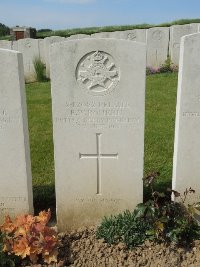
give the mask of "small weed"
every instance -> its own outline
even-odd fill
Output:
[[[38,82],[42,82],[47,81],[47,79],[45,75],[45,65],[41,60],[40,58],[35,58],[33,62],[35,70],[36,76]]]
[[[162,64],[159,68],[149,67],[146,68],[146,75],[149,75],[163,73],[169,73],[178,72],[178,66],[177,66],[174,64],[172,62],[170,57],[169,57],[165,60],[164,64]]]

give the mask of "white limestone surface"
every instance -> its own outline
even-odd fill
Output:
[[[37,39],[27,38],[25,39],[21,39],[17,41],[17,50],[23,54],[23,58],[24,70],[25,78],[26,82],[34,82],[36,79],[36,75],[34,65],[34,60],[38,58],[39,58],[39,42]]]
[[[200,33],[196,34],[189,35],[181,38],[180,60],[177,101],[175,136],[174,152],[173,173],[173,188],[181,193],[185,192],[185,189],[191,187],[196,190],[196,194],[190,196],[193,201],[200,201],[200,143],[199,139],[200,133],[200,57]]]
[[[127,209],[133,210],[137,204],[143,200],[143,182],[144,128],[145,86],[146,58],[146,48],[145,44],[130,41],[114,39],[96,39],[90,38],[51,45],[51,76],[52,88],[53,122],[56,185],[57,217],[59,230],[73,229],[85,225],[91,225],[99,223],[103,216],[119,213]]]
[[[41,61],[45,64],[46,60],[45,48],[44,39],[38,39],[39,45],[39,57]]]
[[[116,31],[112,32],[100,32],[92,34],[91,33],[91,38],[113,38],[120,39],[120,31]]]
[[[13,217],[25,213],[33,213],[32,183],[30,158],[27,116],[25,91],[24,80],[23,61],[21,53],[13,51],[0,49],[0,109],[0,185],[0,223],[2,223],[6,215],[10,215]]]
[[[12,50],[18,51],[18,41],[13,41],[12,44]]]
[[[90,35],[84,34],[74,34],[76,35],[72,35],[66,38],[66,40],[74,40],[79,39],[90,38]]]
[[[147,30],[145,29],[133,29],[135,30],[131,30],[123,31],[121,33],[121,39],[125,39],[133,41],[146,43],[146,38]]]
[[[48,37],[44,38],[44,42],[45,56],[46,73],[46,77],[49,78],[50,78],[50,67],[49,52],[50,45],[57,42],[61,42],[66,40],[66,38],[58,36],[50,36],[52,37]]]
[[[147,66],[150,67],[158,68],[165,63],[166,60],[168,56],[169,38],[169,28],[167,27],[154,27],[156,28],[151,28],[147,30]]]
[[[4,49],[8,49],[11,50],[12,48],[12,42],[10,41],[4,40],[0,40],[0,48]]]
[[[181,37],[194,33],[197,33],[198,31],[198,27],[196,23],[194,24],[178,25],[174,25],[170,27],[170,45],[169,52],[171,59],[174,64],[178,66],[179,64],[180,49],[180,45]]]
[[[104,32],[96,33],[91,35],[92,38],[112,38],[121,39],[125,39],[133,41],[142,42],[146,43],[146,29],[137,29],[133,30],[121,31],[108,32]]]

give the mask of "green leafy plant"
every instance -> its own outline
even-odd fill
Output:
[[[171,59],[169,56],[165,61],[165,63],[161,65],[160,69],[159,67],[159,72],[162,73],[167,73],[176,72],[178,71],[178,67],[172,63]]]
[[[196,192],[192,188],[186,189],[182,195],[176,191],[169,189],[167,189],[166,193],[158,192],[154,190],[154,185],[155,179],[161,174],[157,173],[150,173],[144,180],[145,185],[149,187],[151,192],[151,199],[144,203],[139,203],[133,212],[126,211],[122,214],[108,218],[104,218],[96,233],[97,238],[102,238],[107,242],[111,244],[120,242],[124,242],[128,248],[131,248],[141,244],[148,239],[154,241],[175,242],[178,244],[187,244],[193,240],[200,238],[200,227],[195,219],[195,215],[196,211],[200,211],[200,203],[186,204],[188,195]],[[170,199],[169,195],[173,194],[179,201],[175,202]]]
[[[149,223],[144,221],[140,221],[135,218],[135,214],[130,212],[131,211],[126,211],[122,214],[120,214],[116,216],[112,216],[109,218],[104,218],[101,224],[98,228],[96,234],[97,238],[103,238],[107,243],[111,244],[115,244],[120,242],[124,242],[129,248],[139,245],[145,241],[146,237],[146,233],[150,228],[150,227]]]
[[[164,61],[166,62],[159,67],[160,68],[148,67],[146,69],[146,75],[149,75],[163,73],[169,73],[178,72],[178,66],[177,66],[174,64],[172,62],[170,57],[169,57]]]
[[[35,58],[33,62],[36,75],[36,78],[38,82],[43,82],[47,80],[46,76],[45,75],[45,65],[41,60],[40,58]]]

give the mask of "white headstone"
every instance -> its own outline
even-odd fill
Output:
[[[72,35],[66,38],[66,40],[74,40],[79,39],[90,38],[90,35],[84,34],[75,34],[77,35]]]
[[[92,225],[100,222],[102,217],[106,215],[116,214],[127,209],[133,210],[138,203],[143,200],[143,184],[142,180],[143,174],[144,120],[146,49],[144,44],[135,42],[113,39],[92,39],[92,38],[55,44],[51,48],[51,69],[53,114],[55,157],[57,216],[59,229],[70,229],[85,225]]]
[[[10,41],[4,40],[0,40],[0,48],[4,49],[8,49],[11,50],[12,48],[12,42]]]
[[[44,43],[44,39],[38,39],[39,43],[39,56],[41,61],[45,64],[46,60],[45,47]]]
[[[173,173],[173,189],[183,193],[185,189],[191,187],[196,190],[196,194],[193,196],[196,200],[200,201],[200,181],[199,177],[200,169],[200,142],[199,138],[200,134],[200,33],[184,36],[181,40],[179,75],[177,101],[176,120],[175,137],[174,154]]]
[[[154,27],[156,28],[151,28],[147,30],[147,66],[150,67],[158,68],[163,64],[164,64],[168,56],[169,38],[169,28],[167,27]]]
[[[125,39],[133,41],[142,42],[146,43],[146,29],[137,29],[133,30],[121,31],[108,32],[104,32],[96,33],[91,35],[92,38],[112,38],[121,39]]]
[[[44,38],[44,42],[45,56],[46,72],[46,77],[50,78],[50,67],[49,52],[50,45],[57,42],[61,42],[67,40],[63,37],[57,36],[50,36],[52,37],[48,37]]]
[[[191,30],[193,33],[197,33],[198,31],[198,30],[200,23],[191,23],[190,26]]]
[[[120,39],[120,31],[116,31],[112,32],[103,32],[95,33],[90,36],[93,38],[113,38]]]
[[[187,24],[185,25],[174,25],[170,27],[170,46],[169,51],[171,59],[174,64],[178,66],[179,62],[180,48],[180,43],[181,37],[185,36],[186,35],[198,32],[198,28],[197,24]]]
[[[37,58],[39,58],[39,42],[37,39],[25,38],[27,39],[22,39],[18,40],[18,51],[22,53],[23,55],[24,72],[25,76],[25,80],[28,82],[32,82],[36,80],[36,77],[34,65],[34,60]]]
[[[145,29],[135,29],[133,30],[121,31],[120,38],[122,39],[126,39],[132,41],[141,42],[146,43],[146,36],[147,30]]]
[[[27,119],[26,103],[23,68],[23,60],[21,54],[13,51],[0,49],[0,109],[0,170],[1,168],[0,175],[0,224],[4,219],[5,215],[9,214],[9,215],[14,216],[26,213],[33,213],[32,187],[31,168],[30,160],[29,143]]]
[[[13,41],[12,44],[12,50],[18,51],[18,41]]]

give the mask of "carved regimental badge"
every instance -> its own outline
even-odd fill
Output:
[[[100,51],[96,51],[88,54],[83,57],[80,61],[77,67],[76,73],[76,77],[80,87],[85,89],[88,93],[97,96],[104,95],[110,93],[117,85],[119,81],[120,77],[119,70],[114,62],[112,56],[107,53]]]

